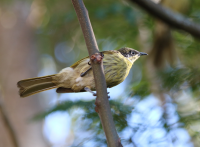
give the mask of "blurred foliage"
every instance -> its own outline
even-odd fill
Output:
[[[102,134],[104,134],[101,123],[100,122],[98,114],[95,110],[95,101],[93,100],[91,101],[75,101],[77,102],[71,101],[66,101],[57,105],[49,110],[43,113],[40,113],[35,116],[34,116],[33,120],[39,120],[43,119],[50,114],[57,111],[68,111],[69,113],[78,108],[84,110],[85,114],[81,116],[82,120],[93,120],[88,122],[90,122],[91,123],[86,123],[88,124],[83,127],[87,130],[93,130],[96,134],[94,138],[91,139],[93,139],[97,142],[99,142],[99,145],[103,143],[106,144],[106,140],[105,137],[101,138]],[[119,101],[114,100],[110,100],[110,105],[114,121],[116,127],[118,131],[122,131],[128,125],[126,120],[128,113],[129,115],[132,111],[133,107],[128,105],[124,105]]]
[[[168,91],[171,90],[177,91],[182,89],[182,87],[190,87],[191,89],[194,93],[198,92],[197,95],[197,96],[199,95],[200,85],[200,79],[199,75],[200,73],[199,69],[195,68],[177,68],[175,69],[171,69],[171,71],[168,71],[161,73],[164,88],[167,88]]]
[[[146,81],[142,81],[138,84],[134,84],[132,85],[132,89],[133,93],[132,91],[131,96],[138,96],[142,98],[144,98],[144,97],[149,95],[150,94],[151,94],[150,88],[149,90],[147,87],[150,87],[150,83],[149,82],[145,80]]]
[[[101,124],[99,122],[99,117],[95,110],[95,101],[93,100],[91,101],[75,101],[77,102],[71,101],[66,101],[62,103],[57,105],[49,110],[43,113],[41,113],[37,115],[32,119],[35,120],[39,120],[43,119],[48,115],[56,111],[69,111],[78,108],[82,108],[85,112],[85,116],[84,114],[83,119],[92,119],[94,123],[90,124],[91,129],[96,122],[97,123],[99,124],[98,129],[99,127],[99,131],[104,131],[100,128],[102,128]],[[121,131],[127,126],[127,123],[126,118],[128,114],[132,112],[133,107],[128,105],[124,105],[119,101],[110,100],[110,104],[115,124],[118,130]]]

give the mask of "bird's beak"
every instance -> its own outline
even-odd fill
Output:
[[[141,51],[139,55],[141,56],[146,55],[147,55],[149,54],[142,52]]]

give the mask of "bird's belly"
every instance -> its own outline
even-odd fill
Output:
[[[84,89],[85,86],[89,87],[93,90],[95,90],[95,85],[93,75],[93,73],[91,69],[86,75],[82,77],[80,76],[82,72],[87,70],[87,69],[91,67],[87,66],[81,70],[75,70],[69,67],[68,67],[64,69],[58,74],[56,79],[54,80],[57,81],[58,81],[57,84],[58,87],[69,88],[73,89],[76,92],[78,92]]]
[[[107,85],[108,88],[109,86],[109,88],[117,85],[124,81],[128,74],[130,69],[124,68],[120,68],[116,67],[111,70],[110,68],[105,67],[105,77]]]

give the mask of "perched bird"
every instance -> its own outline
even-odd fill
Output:
[[[66,92],[75,92],[90,91],[90,90],[94,91],[95,89],[95,84],[92,69],[90,62],[90,57],[86,57],[78,61],[71,66],[63,69],[57,74],[46,76],[22,80],[17,83],[17,86],[20,88],[19,93],[21,97],[25,97],[44,91],[55,88],[59,88],[57,90],[58,93]],[[131,48],[125,47],[118,50],[113,50],[100,52],[104,55],[103,62],[103,64],[106,82],[108,88],[115,86],[124,81],[128,74],[133,64],[139,57],[143,55],[147,55],[146,53],[140,52]],[[95,56],[92,57],[95,58]]]

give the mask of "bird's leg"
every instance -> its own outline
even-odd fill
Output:
[[[81,74],[80,76],[82,77],[86,75],[92,68],[91,66],[89,69],[82,73]]]
[[[96,96],[96,93],[92,91],[89,87],[84,87],[84,90],[93,94],[93,96]]]
[[[93,55],[92,55],[90,59],[91,59],[91,61],[99,63],[101,63],[102,59],[103,59],[104,55],[101,51],[100,53],[96,53]]]
[[[82,73],[81,74],[80,76],[82,77],[86,75],[92,68],[91,66],[89,69]],[[88,65],[92,66],[91,65],[90,61],[89,60]]]
[[[98,95],[89,88],[90,87],[85,87],[84,90],[93,94],[93,96],[97,96]],[[108,100],[110,98],[109,94],[108,96]],[[107,92],[108,95],[110,92]]]

